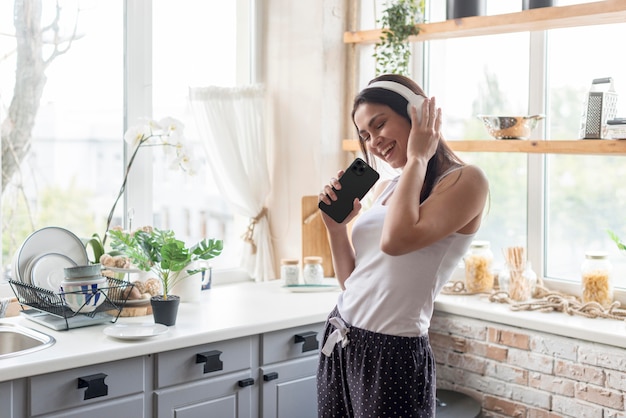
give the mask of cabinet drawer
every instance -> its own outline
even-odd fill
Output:
[[[258,346],[256,337],[247,337],[224,341],[165,352],[157,354],[156,380],[158,388],[217,376],[235,371],[251,368],[253,348]]]
[[[29,402],[31,414],[36,415],[57,411],[62,409],[91,404],[109,400],[132,394],[143,393],[144,389],[145,357],[138,357],[129,359],[83,367],[33,377],[29,379]]]
[[[262,364],[267,364],[312,355],[317,355],[321,348],[324,327],[325,322],[319,323],[267,333],[262,335]]]
[[[100,418],[123,417],[145,417],[144,398],[143,394],[139,394],[129,397],[117,399],[107,402],[103,402],[88,406],[59,412],[48,415],[41,416],[41,418]]]

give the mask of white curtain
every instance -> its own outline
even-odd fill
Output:
[[[265,204],[271,188],[268,164],[268,155],[271,147],[268,138],[265,89],[262,85],[228,88],[214,87],[190,88],[189,95],[192,110],[208,160],[221,192],[237,212],[251,219],[247,230],[242,232],[248,248],[243,252],[242,263],[252,278],[258,282],[276,278],[273,265],[273,251],[268,218],[269,214]]]

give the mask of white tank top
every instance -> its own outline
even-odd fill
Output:
[[[434,299],[449,278],[469,246],[475,235],[454,233],[425,248],[399,256],[390,256],[380,250],[380,240],[384,221],[387,211],[387,206],[382,204],[395,189],[399,177],[395,177],[370,208],[362,213],[353,225],[352,237],[356,255],[354,270],[344,283],[345,290],[340,294],[337,305],[341,317],[348,323],[356,327],[380,333],[408,337],[422,336],[427,334],[434,307]],[[440,177],[441,178],[457,168],[453,168]]]

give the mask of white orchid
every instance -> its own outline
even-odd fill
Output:
[[[121,188],[108,216],[106,228],[103,240],[103,246],[107,236],[117,203],[123,194],[127,183],[129,173],[135,158],[139,150],[143,146],[162,146],[165,154],[174,156],[169,166],[172,169],[181,169],[191,175],[194,175],[197,171],[197,165],[189,156],[191,155],[183,144],[184,138],[183,134],[184,126],[182,122],[177,119],[170,117],[165,117],[158,121],[149,118],[145,123],[129,127],[124,136],[124,141],[132,147],[133,151],[128,162]]]

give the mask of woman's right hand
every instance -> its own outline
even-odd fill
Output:
[[[331,178],[329,184],[325,185],[322,191],[319,195],[319,201],[321,201],[328,205],[330,205],[337,200],[337,196],[335,190],[341,190],[341,184],[338,179],[344,174],[344,170],[339,170],[336,177]],[[353,210],[342,223],[338,223],[329,216],[323,211],[320,210],[323,221],[329,231],[340,226],[345,226],[358,214],[362,207],[358,198],[353,201]]]

